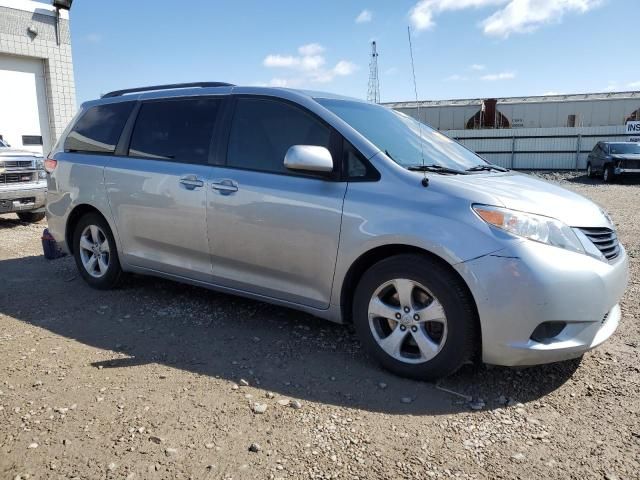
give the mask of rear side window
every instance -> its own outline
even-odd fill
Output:
[[[157,159],[187,163],[207,164],[213,130],[222,100],[209,98],[188,99],[156,101],[145,103],[141,106],[132,134],[129,151],[129,156]]]
[[[289,148],[294,145],[312,145],[330,148],[331,129],[303,109],[283,102],[265,99],[239,98],[236,105],[228,146],[227,166],[276,173],[291,173],[284,165],[284,158]]]
[[[112,154],[114,152],[124,126],[134,106],[134,102],[121,102],[90,107],[76,123],[66,138],[64,147],[65,151],[69,151]]]

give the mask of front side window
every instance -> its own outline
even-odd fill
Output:
[[[329,128],[314,117],[300,108],[284,102],[258,98],[239,98],[236,105],[230,134],[227,158],[227,166],[276,173],[291,173],[284,165],[284,159],[289,147],[296,145],[311,145],[329,148],[331,132]]]
[[[134,102],[118,102],[120,103],[107,104],[91,107],[78,120],[66,138],[64,146],[65,151],[92,153],[102,153],[113,154],[125,124],[134,106]]]
[[[411,167],[431,164],[458,170],[462,170],[486,163],[483,159],[450,138],[406,115],[391,109],[377,105],[355,101],[318,98],[317,101],[350,125],[393,160],[404,167]]]
[[[129,150],[129,156],[188,163],[204,164],[208,162],[209,150],[216,119],[221,105],[222,99],[202,97],[202,98],[155,101],[142,104],[132,133]]]

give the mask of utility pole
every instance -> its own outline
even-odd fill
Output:
[[[380,92],[378,72],[378,56],[376,43],[374,40],[371,45],[370,71],[368,87],[367,100],[372,103],[376,103],[376,104],[380,102]]]

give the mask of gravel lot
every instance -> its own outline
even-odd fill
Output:
[[[598,202],[610,211],[631,257],[631,282],[622,304],[623,320],[611,341],[577,361],[520,370],[471,366],[437,385],[400,379],[383,371],[366,358],[349,328],[332,324],[289,310],[153,278],[131,277],[120,290],[106,292],[93,291],[80,280],[70,257],[48,262],[43,257],[39,237],[45,224],[26,225],[12,215],[0,216],[0,478],[152,478],[360,479],[387,478],[590,478],[623,479],[640,478],[640,325],[640,182],[606,185],[572,174],[540,174]]]

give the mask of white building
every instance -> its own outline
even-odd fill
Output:
[[[68,10],[57,10],[49,4],[26,0],[0,0],[0,136],[13,147],[26,149],[47,154],[76,111],[75,89],[71,51]]]

